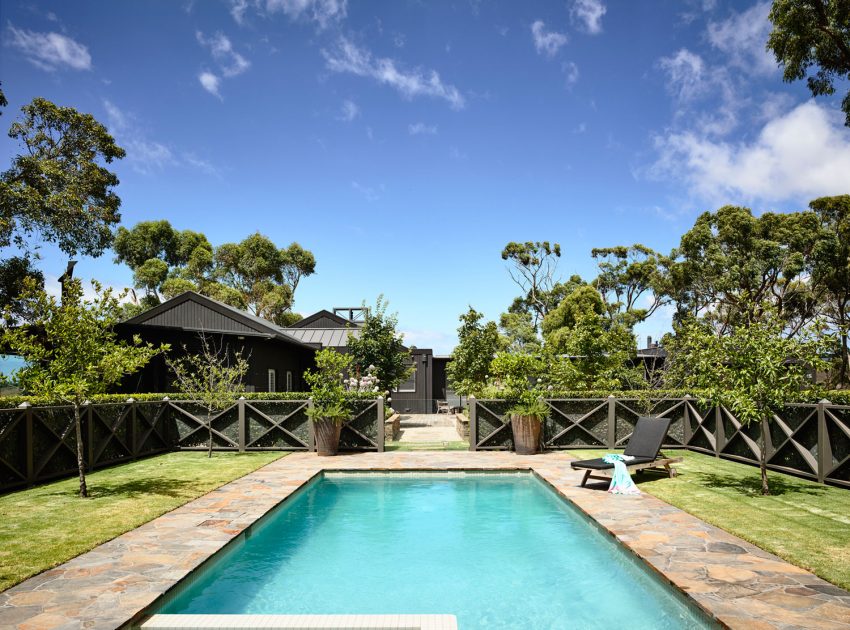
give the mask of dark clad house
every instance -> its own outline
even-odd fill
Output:
[[[171,344],[171,356],[200,351],[202,336],[215,348],[225,348],[232,353],[240,351],[249,364],[249,371],[245,379],[246,391],[267,392],[304,391],[303,372],[314,365],[314,354],[321,345],[305,343],[292,336],[284,329],[264,319],[194,292],[186,292],[118,325],[116,331],[124,339],[138,334],[143,341],[155,344],[166,343]],[[121,386],[124,393],[162,392],[174,391],[173,375],[166,365],[164,357],[158,356],[139,372],[128,377]]]

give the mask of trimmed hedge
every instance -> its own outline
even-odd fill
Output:
[[[601,390],[573,390],[571,391],[558,391],[546,392],[545,398],[552,399],[599,399],[611,396],[620,399],[647,399],[654,400],[683,398],[687,395],[699,400],[702,392],[698,390],[625,390],[621,391]],[[850,390],[827,390],[829,391],[801,392],[797,402],[804,403],[816,403],[824,399],[833,404],[844,405],[850,405]]]
[[[166,397],[172,400],[186,400],[186,395],[179,392],[165,393],[110,394],[92,397],[91,402],[96,404],[111,403],[122,403],[131,398],[137,402],[156,402],[161,401]],[[0,396],[0,408],[14,408],[25,402],[35,407],[68,405],[68,403],[60,400],[42,397],[16,395],[18,396]],[[241,394],[247,400],[304,400],[310,397],[310,392],[246,392]],[[349,393],[348,397],[352,400],[371,400],[377,397],[372,392],[365,393]]]

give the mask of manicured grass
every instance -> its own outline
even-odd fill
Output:
[[[464,441],[434,442],[399,442],[389,441],[385,443],[385,451],[440,451],[469,450],[469,443]]]
[[[175,452],[121,465],[95,472],[87,476],[90,498],[82,499],[77,496],[79,479],[68,479],[0,496],[0,591],[5,589],[37,573],[58,565],[111,539],[283,456],[280,452],[246,453],[217,453],[210,459],[202,452]]]
[[[684,462],[675,465],[680,475],[673,479],[651,472],[632,476],[640,489],[756,545],[845,589],[850,589],[850,490],[822,485],[791,476],[769,471],[768,475],[772,496],[760,495],[760,477],[758,468],[697,453],[670,450],[667,455],[684,457]],[[607,450],[575,450],[570,453],[580,459],[602,456]]]

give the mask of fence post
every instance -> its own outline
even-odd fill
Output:
[[[313,420],[308,413],[308,451],[315,452],[316,450],[315,430]],[[314,405],[312,397],[307,399],[307,405],[308,411],[312,409]]]
[[[245,396],[240,396],[237,400],[237,412],[238,416],[237,421],[237,432],[238,452],[244,453],[246,449],[246,432],[247,434],[245,407]]]
[[[138,434],[136,422],[136,403],[135,399],[131,397],[127,401],[130,405],[130,410],[126,417],[125,422],[129,422],[130,442],[131,453],[130,454],[131,460],[135,460],[137,458],[137,454],[139,450],[139,446],[137,443],[137,434]]]
[[[385,448],[385,415],[384,400],[383,396],[379,396],[376,401],[377,407],[378,429],[378,435],[377,446],[378,452],[384,452]]]
[[[725,447],[725,432],[723,424],[723,410],[721,405],[717,404],[714,409],[715,415],[715,456],[719,458],[722,448]]]
[[[690,440],[692,439],[692,435],[690,419],[690,404],[691,396],[687,394],[683,397],[684,401],[684,413],[683,420],[684,424],[683,429],[683,439],[685,447],[689,446]]]
[[[469,410],[469,451],[477,451],[477,415],[476,398],[473,394],[468,396]]]
[[[831,446],[828,442],[828,434],[826,426],[826,422],[825,409],[826,405],[831,404],[830,400],[822,399],[817,404],[817,442],[818,446],[817,459],[817,477],[819,483],[824,483],[826,475],[827,463],[832,461],[831,452]]]
[[[24,402],[19,405],[19,409],[23,409],[25,426],[25,464],[26,484],[29,486],[34,485],[35,481],[34,474],[34,454],[33,431],[33,421],[31,405],[29,402]]]
[[[608,408],[607,419],[607,448],[614,449],[616,445],[616,397],[612,394],[607,397]]]

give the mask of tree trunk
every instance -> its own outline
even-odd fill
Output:
[[[768,421],[765,419],[761,421],[762,439],[763,444],[760,450],[760,458],[761,490],[762,495],[770,495],[770,491],[768,483],[766,463],[767,456],[768,434]]]
[[[850,358],[848,355],[848,336],[846,332],[842,332],[841,337],[841,365],[839,375],[839,387],[843,387],[847,382],[847,375],[848,365],[850,362]]]
[[[212,418],[213,416],[212,411],[208,411],[208,418],[207,422],[208,434],[208,458],[212,458],[213,448],[213,441]]]
[[[80,497],[84,498],[88,497],[87,486],[85,476],[85,467],[83,453],[83,444],[81,424],[81,417],[80,406],[75,403],[74,408],[75,435],[76,439],[77,459],[79,478],[79,491]]]

